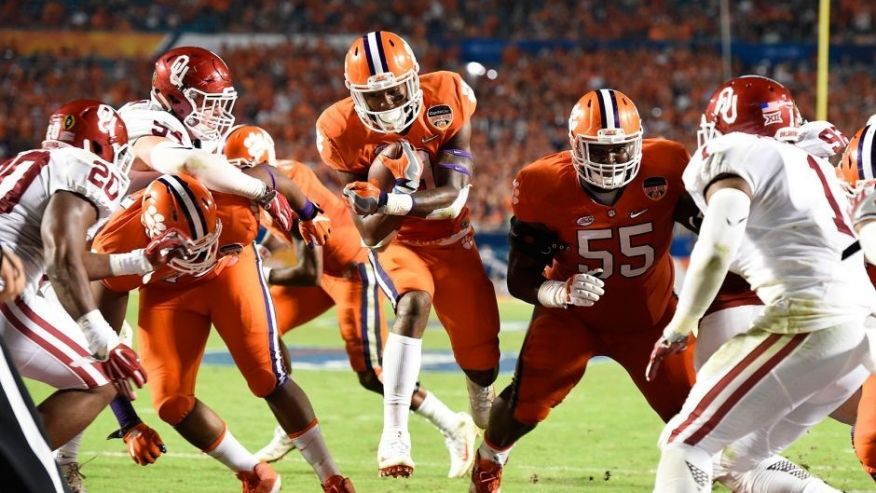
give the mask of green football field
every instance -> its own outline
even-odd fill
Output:
[[[655,444],[662,425],[620,367],[606,360],[592,363],[582,382],[542,425],[516,445],[504,476],[502,492],[650,492],[659,455]],[[409,480],[379,479],[376,473],[376,447],[382,425],[382,398],[359,388],[355,375],[336,360],[324,362],[329,369],[293,369],[293,376],[311,397],[329,446],[344,474],[352,477],[359,492],[468,492],[467,479],[446,479],[447,457],[441,434],[417,415],[410,415],[416,470]],[[135,406],[145,421],[158,430],[168,446],[168,453],[153,466],[139,467],[129,459],[121,441],[103,439],[117,424],[107,409],[86,432],[80,457],[89,492],[161,493],[168,492],[239,492],[239,483],[225,467],[188,444],[160,420],[151,407],[148,391],[141,391]],[[234,367],[222,364],[204,364],[200,370],[197,394],[227,421],[230,429],[243,444],[255,452],[270,438],[275,422],[266,404],[250,395],[245,383]],[[863,473],[849,444],[849,427],[830,421],[817,426],[785,454],[843,491],[873,491],[873,482]],[[285,336],[286,343],[296,348],[341,348],[331,312]],[[441,397],[452,409],[463,410],[467,405],[464,377],[460,371],[423,371],[421,383]],[[512,355],[520,347],[530,307],[512,300],[500,301],[503,326],[502,353]],[[283,480],[283,491],[320,492],[314,473],[295,451],[275,465]],[[450,347],[446,335],[437,327],[427,332],[424,345],[432,359],[443,363],[449,358],[440,351]],[[216,336],[209,341],[213,359],[223,361],[221,340]],[[34,383],[31,387],[36,401],[48,394],[48,388]],[[509,383],[512,374],[503,372],[497,384],[498,391]],[[129,321],[136,321],[132,310]],[[326,351],[309,351],[318,355]]]

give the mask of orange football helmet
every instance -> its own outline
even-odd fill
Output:
[[[386,31],[369,32],[355,41],[348,51],[345,60],[345,75],[346,85],[350,89],[354,107],[363,124],[373,131],[384,133],[400,133],[417,119],[422,108],[422,92],[418,78],[419,66],[409,44],[397,35]]]
[[[872,120],[867,125],[856,132],[843,152],[840,163],[837,168],[837,175],[846,185],[851,190],[858,188],[859,184],[876,181],[876,156],[874,152],[876,148],[873,141],[876,134],[876,121]]]
[[[241,168],[247,168],[260,164],[277,165],[275,145],[271,135],[261,127],[250,125],[239,125],[232,128],[225,142],[223,152],[229,162]]]
[[[572,161],[581,179],[601,189],[616,189],[624,186],[633,180],[638,172],[642,157],[642,143],[643,129],[638,111],[634,103],[624,94],[613,89],[601,89],[588,92],[574,106],[569,119],[569,125]],[[617,162],[617,158],[625,158],[624,162]]]
[[[179,230],[190,242],[187,246],[191,255],[170,260],[167,265],[182,274],[203,275],[210,271],[216,264],[222,224],[217,215],[216,204],[209,190],[192,177],[183,175],[162,175],[148,185],[142,197],[142,209],[141,222],[148,237],[152,239],[172,228]]]

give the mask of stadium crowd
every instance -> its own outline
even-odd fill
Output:
[[[511,178],[522,165],[547,152],[567,147],[566,123],[571,106],[584,88],[615,87],[635,98],[642,112],[647,136],[665,136],[695,147],[695,130],[710,90],[723,79],[720,58],[711,48],[676,42],[671,47],[575,49],[556,47],[533,54],[509,42],[488,78],[482,70],[467,71],[456,44],[434,43],[436,32],[448,38],[477,35],[505,37],[512,33],[526,33],[527,38],[573,38],[586,31],[588,39],[617,39],[684,40],[719,32],[714,23],[715,2],[647,2],[627,0],[605,7],[571,8],[571,2],[526,3],[496,2],[496,9],[476,8],[460,0],[389,2],[386,10],[361,1],[363,10],[347,8],[345,2],[279,1],[253,3],[233,1],[150,2],[8,2],[0,10],[0,26],[17,25],[24,15],[51,29],[216,30],[220,24],[228,31],[362,32],[386,15],[418,13],[425,22],[414,23],[411,15],[400,16],[421,64],[421,73],[443,68],[464,74],[479,96],[473,144],[478,166],[470,202],[476,224],[484,231],[506,226]],[[325,41],[306,38],[275,45],[253,45],[219,50],[231,68],[240,96],[235,109],[238,121],[262,125],[274,134],[280,155],[294,157],[315,167],[331,186],[335,179],[325,167],[316,166],[319,160],[314,144],[314,123],[321,110],[348,93],[343,81],[343,51]],[[18,53],[15,46],[0,46],[0,156],[7,157],[39,142],[46,116],[72,93],[119,104],[148,95],[152,59],[86,57],[66,51],[25,56]],[[749,0],[734,9],[734,36],[742,41],[812,39],[816,17],[810,1],[784,2],[785,7]],[[872,107],[876,96],[868,67],[842,60],[832,66],[830,118],[842,130],[852,134],[865,119],[862,108]],[[737,60],[734,73],[752,72],[770,76],[792,88],[805,116],[814,117],[814,62],[744,66]],[[833,32],[838,40],[868,41],[875,4],[843,0],[835,11]],[[629,14],[627,23],[608,23],[618,32],[589,28],[606,16],[619,15],[618,8]],[[665,11],[670,4],[684,21],[674,22],[653,13]]]

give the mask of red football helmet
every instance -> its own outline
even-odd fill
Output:
[[[227,65],[220,57],[208,50],[197,47],[179,47],[166,52],[156,61],[152,84],[152,98],[166,110],[174,114],[188,129],[195,138],[215,142],[219,141],[233,125],[235,120],[232,109],[237,97]]]
[[[243,168],[247,168],[260,164],[277,165],[275,146],[271,135],[261,127],[250,125],[238,125],[231,129],[225,141],[223,152],[229,162],[234,165]]]
[[[417,119],[422,108],[422,100],[423,96],[418,77],[419,66],[413,53],[406,41],[396,34],[385,31],[369,32],[354,41],[345,58],[345,77],[346,85],[350,90],[355,110],[363,124],[373,131],[383,133],[401,133]]]
[[[734,132],[741,132],[769,137],[788,142],[796,142],[798,134],[798,128],[802,123],[802,119],[789,90],[777,81],[761,76],[747,75],[732,79],[721,86],[714,92],[702,117],[697,144],[701,146],[716,136]]]
[[[630,183],[638,173],[642,157],[642,144],[643,130],[640,117],[635,104],[626,95],[613,89],[601,89],[588,92],[573,107],[569,120],[569,126],[572,161],[581,179],[597,187],[604,189],[617,189]],[[618,162],[617,158],[624,156],[625,160]]]
[[[178,230],[191,242],[187,245],[190,255],[184,257],[171,259],[167,265],[182,274],[201,275],[210,271],[216,264],[222,224],[217,215],[216,204],[210,191],[190,175],[163,175],[149,184],[142,197],[142,209],[141,222],[148,237],[153,239],[172,227]]]
[[[56,110],[50,117],[45,139],[42,143],[42,147],[48,149],[66,146],[71,146],[85,149],[108,164],[116,166],[123,178],[127,179],[133,156],[128,150],[128,134],[124,122],[112,107],[95,100],[76,100],[67,103]]]

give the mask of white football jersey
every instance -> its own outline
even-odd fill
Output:
[[[731,265],[731,270],[743,276],[766,304],[765,317],[772,319],[768,323],[759,325],[781,333],[807,332],[834,325],[841,319],[860,316],[864,312],[876,308],[876,292],[869,282],[859,252],[843,261],[843,252],[855,242],[844,193],[830,164],[791,144],[743,133],[733,133],[713,139],[696,151],[683,175],[685,186],[701,210],[706,210],[705,188],[720,175],[736,175],[745,180],[752,191],[752,201],[744,239]]]
[[[95,155],[82,149],[73,147],[64,147],[59,149],[26,151],[0,165],[0,242],[15,251],[23,260],[28,283],[34,285],[39,282],[45,271],[41,227],[44,211],[52,195],[58,191],[69,191],[81,196],[91,202],[98,212],[98,219],[88,232],[89,237],[96,233],[99,227],[117,208],[126,191],[123,187],[127,183],[115,167],[97,159]]]
[[[154,136],[165,137],[185,147],[194,147],[191,137],[183,124],[172,114],[166,111],[158,104],[150,100],[143,100],[127,103],[118,110],[119,115],[125,123],[128,134],[128,140],[131,145],[139,138],[145,136]]]

